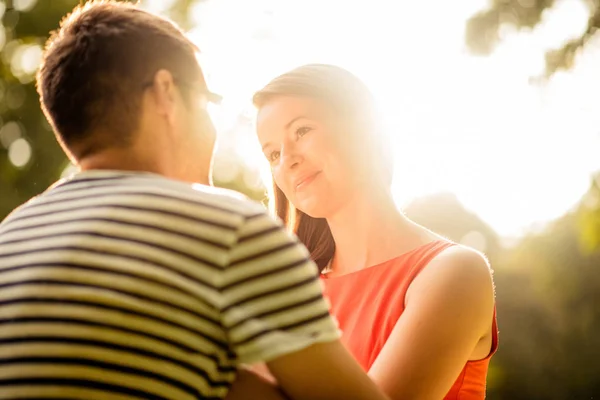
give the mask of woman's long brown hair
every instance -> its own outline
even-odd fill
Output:
[[[321,272],[332,258],[335,251],[335,243],[331,231],[327,222],[324,218],[314,218],[293,207],[279,187],[273,181],[275,213],[291,231],[295,233],[298,238],[310,252],[311,258],[315,263]]]
[[[294,69],[275,78],[253,96],[253,103],[259,109],[272,99],[279,96],[294,96],[309,97],[321,100],[331,107],[333,112],[341,116],[352,120],[356,133],[363,138],[353,137],[354,140],[364,139],[360,143],[366,153],[371,153],[367,160],[373,160],[370,170],[376,177],[381,177],[387,185],[391,184],[393,164],[390,148],[381,132],[372,94],[362,81],[345,69],[333,65],[317,64],[309,64]],[[321,272],[333,257],[335,250],[335,243],[329,226],[325,218],[314,218],[297,209],[292,205],[278,186],[273,181],[273,211],[307,248],[318,268]]]

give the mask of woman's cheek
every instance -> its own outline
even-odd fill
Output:
[[[274,181],[277,186],[284,194],[288,199],[290,194],[287,187],[285,184],[285,176],[283,176],[284,173],[278,170],[274,170],[273,173]]]

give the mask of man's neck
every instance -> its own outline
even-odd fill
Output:
[[[183,165],[185,162],[177,162],[163,158],[151,158],[146,155],[140,157],[139,152],[118,149],[110,149],[86,157],[78,161],[78,166],[81,171],[92,170],[111,170],[154,173],[170,179],[191,183],[198,183],[206,185],[212,185],[210,173],[210,164],[204,167],[200,165]]]

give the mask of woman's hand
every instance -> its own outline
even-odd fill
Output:
[[[251,365],[243,367],[250,371],[256,374],[265,380],[273,384],[277,384],[276,380],[271,373],[265,363],[260,363]]]

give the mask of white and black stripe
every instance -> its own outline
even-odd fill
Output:
[[[16,210],[0,224],[0,392],[3,398],[36,399],[50,398],[89,399],[221,399],[227,394],[239,364],[268,360],[321,341],[338,339],[337,330],[329,315],[314,268],[305,249],[266,214],[262,207],[220,190],[183,184],[150,174],[92,170],[59,183]]]

